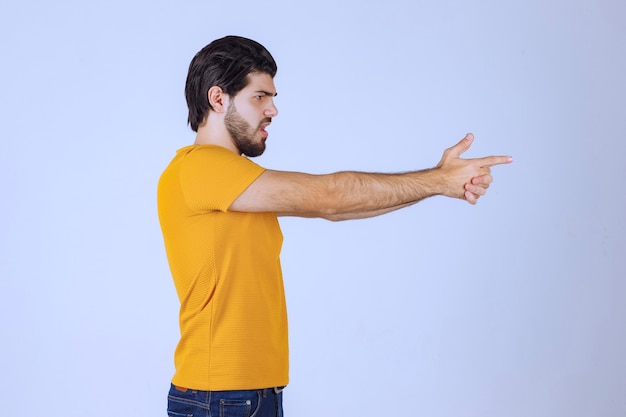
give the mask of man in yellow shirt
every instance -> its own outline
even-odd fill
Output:
[[[492,183],[490,166],[512,162],[510,157],[494,156],[476,159],[460,159],[473,140],[471,133],[446,151],[436,168],[397,174],[344,172],[322,175],[276,171],[263,168],[248,159],[263,154],[268,133],[266,129],[278,112],[273,100],[277,94],[273,79],[278,68],[270,53],[260,43],[241,37],[229,36],[214,41],[198,52],[190,64],[185,90],[189,113],[188,122],[197,135],[194,144],[180,149],[163,173],[158,185],[158,210],[168,260],[180,302],[180,340],[175,353],[175,371],[168,398],[168,416],[194,415],[275,417],[282,416],[282,389],[288,384],[288,347],[286,306],[279,258],[283,237],[276,217],[284,215],[342,220],[372,217],[411,205],[431,196],[440,195],[463,199],[474,205]]]

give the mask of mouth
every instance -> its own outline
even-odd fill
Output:
[[[259,130],[266,139],[269,134],[266,130],[266,129],[271,123],[271,119],[267,119],[263,121],[262,121],[259,126]]]

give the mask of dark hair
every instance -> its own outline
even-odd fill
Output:
[[[195,132],[207,116],[211,108],[208,98],[208,90],[213,86],[219,86],[227,95],[234,96],[248,84],[247,76],[251,73],[267,73],[273,78],[277,71],[277,64],[267,49],[256,41],[238,36],[226,36],[212,42],[199,51],[194,57],[190,64],[185,87],[185,95],[189,111],[188,122]]]

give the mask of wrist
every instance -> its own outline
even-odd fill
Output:
[[[447,183],[446,179],[445,174],[441,167],[437,166],[437,167],[421,171],[423,175],[424,184],[423,185],[428,194],[433,196],[438,195],[446,195],[448,190],[447,189]]]

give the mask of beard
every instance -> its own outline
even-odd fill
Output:
[[[225,127],[233,139],[235,145],[242,154],[249,157],[255,157],[261,155],[264,151],[266,147],[265,142],[265,138],[255,140],[255,136],[260,129],[261,124],[272,121],[270,118],[263,119],[255,129],[244,119],[238,113],[233,101],[231,101],[224,118]]]

